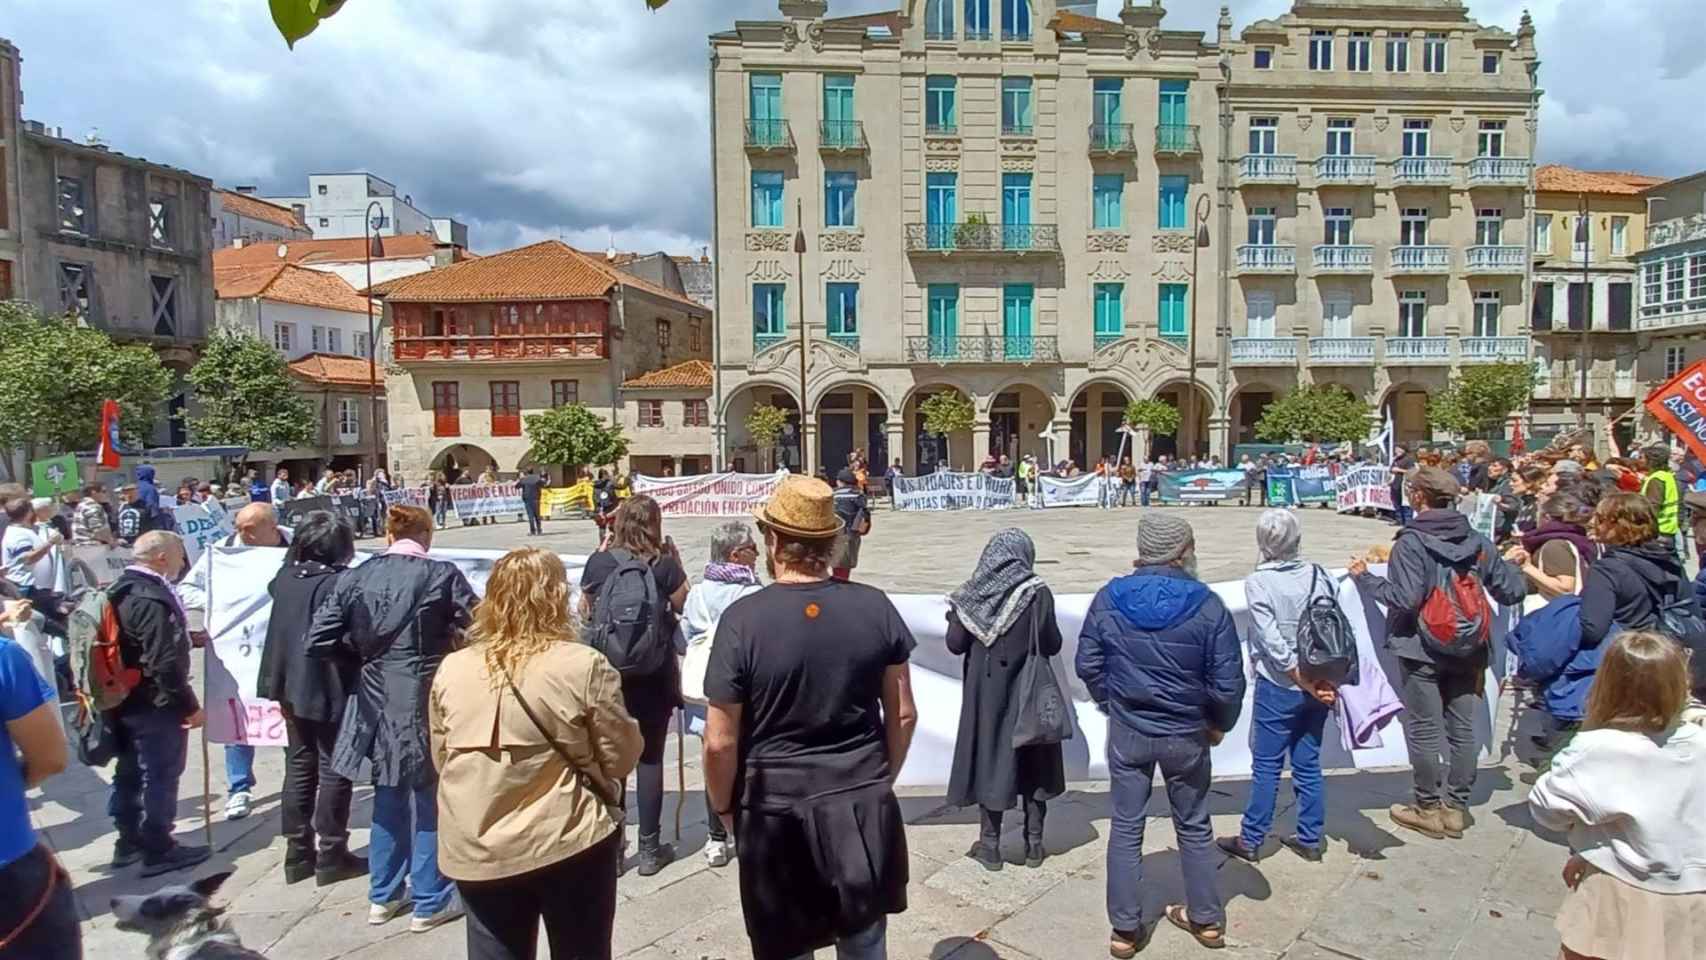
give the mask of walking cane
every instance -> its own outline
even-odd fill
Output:
[[[685,784],[685,765],[684,756],[685,722],[684,710],[675,710],[677,739],[678,799],[675,815],[674,840],[678,844],[681,839],[683,812],[686,797]]]
[[[207,613],[212,609],[213,577],[213,563],[210,557],[203,622],[203,631],[207,639],[203,648],[202,689],[203,721],[199,730],[200,749],[203,774],[202,810],[204,823],[204,836],[207,847],[213,848],[213,838],[211,815],[211,780],[207,734],[206,706],[208,702],[209,657],[213,640],[208,630]],[[205,549],[210,549],[215,545],[211,542]]]

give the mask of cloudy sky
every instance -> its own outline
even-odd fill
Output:
[[[739,19],[775,16],[775,0],[677,0],[653,15],[637,0],[356,0],[290,52],[272,28],[265,0],[5,0],[0,30],[22,49],[25,117],[61,126],[74,138],[94,130],[116,149],[193,169],[224,185],[257,184],[267,193],[300,192],[309,173],[364,169],[391,180],[428,212],[468,222],[476,249],[490,251],[557,235],[598,250],[613,236],[622,248],[696,252],[710,234],[705,35]],[[1706,167],[1706,112],[1699,109],[1699,91],[1706,88],[1706,22],[1697,0],[1468,0],[1474,17],[1514,30],[1524,5],[1535,15],[1545,65],[1541,160],[1676,175]],[[1213,30],[1215,0],[1169,0],[1168,27]],[[1230,0],[1237,28],[1287,9],[1291,0]],[[895,8],[899,0],[831,0],[832,15]],[[1103,16],[1116,14],[1121,0],[1101,0]]]

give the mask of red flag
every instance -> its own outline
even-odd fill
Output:
[[[1702,361],[1685,370],[1650,393],[1645,402],[1646,410],[1685,443],[1697,458],[1706,460],[1706,361]]]
[[[120,465],[119,428],[120,408],[116,401],[108,400],[102,404],[102,423],[97,455],[97,464],[110,469],[117,469]]]
[[[1520,419],[1515,422],[1513,429],[1513,435],[1509,445],[1510,452],[1513,456],[1522,454],[1526,452],[1526,446]]]

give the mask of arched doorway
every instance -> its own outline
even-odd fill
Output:
[[[1414,450],[1417,444],[1424,443],[1430,439],[1432,431],[1427,422],[1427,403],[1428,393],[1425,387],[1413,382],[1399,382],[1390,388],[1381,406],[1383,419],[1390,419],[1394,427],[1394,441]]]
[[[793,395],[785,389],[767,384],[753,384],[740,388],[731,395],[725,407],[726,442],[725,461],[733,472],[762,473],[782,468],[799,473],[801,466],[801,428],[798,403]],[[746,422],[754,408],[765,405],[773,406],[785,411],[786,419],[782,433],[775,443],[761,448],[750,436]]]
[[[820,395],[813,407],[818,424],[815,460],[833,477],[848,464],[848,457],[855,451],[862,451],[867,461],[880,472],[889,461],[886,427],[889,412],[882,396],[874,389],[864,384],[851,383],[834,387]]]
[[[1266,442],[1258,439],[1256,435],[1256,426],[1267,409],[1282,393],[1269,385],[1257,383],[1241,387],[1232,400],[1232,441],[1235,449],[1238,445]]]
[[[1054,403],[1043,390],[1026,383],[1016,383],[997,391],[990,400],[988,409],[989,431],[988,451],[980,451],[971,468],[976,469],[985,457],[999,458],[1006,455],[1013,464],[1026,455],[1034,455],[1041,463],[1046,463],[1051,455],[1050,443],[1041,435],[1050,430],[1054,415]]]
[[[497,471],[497,463],[494,457],[480,447],[471,444],[457,443],[443,449],[431,461],[431,472],[443,474],[447,482],[455,483],[466,477],[471,480],[476,479],[486,470]]]
[[[1208,455],[1208,425],[1213,407],[1213,399],[1200,383],[1192,400],[1187,399],[1190,388],[1188,381],[1176,381],[1162,386],[1156,393],[1155,398],[1171,405],[1180,410],[1181,416],[1180,426],[1174,434],[1152,434],[1150,441],[1150,455],[1157,457],[1165,455],[1175,459],[1182,457],[1196,458]]]
[[[958,393],[970,402],[969,394],[958,386],[938,383],[916,387],[903,403],[903,434],[906,439],[906,449],[900,452],[906,472],[915,476],[934,471],[939,464],[947,464],[950,469],[965,470],[975,468],[972,432],[968,430],[957,431],[947,435],[926,432],[920,407],[931,395],[944,392]],[[982,454],[976,454],[976,460],[981,462]]]
[[[1111,382],[1091,382],[1077,393],[1070,406],[1070,437],[1065,455],[1081,467],[1087,469],[1105,455],[1118,455],[1123,439],[1119,431],[1130,399],[1123,388]],[[1134,456],[1127,443],[1127,456]]]

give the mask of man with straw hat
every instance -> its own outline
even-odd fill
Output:
[[[786,478],[769,501],[754,511],[763,539],[771,585],[730,604],[718,622],[704,684],[708,705],[704,764],[710,803],[737,839],[743,912],[755,960],[788,960],[834,944],[841,960],[876,960],[886,957],[886,915],[905,911],[908,864],[903,824],[891,784],[904,762],[917,720],[907,666],[915,640],[886,594],[871,587],[830,578],[830,564],[843,531],[831,488],[821,480],[797,475]]]

